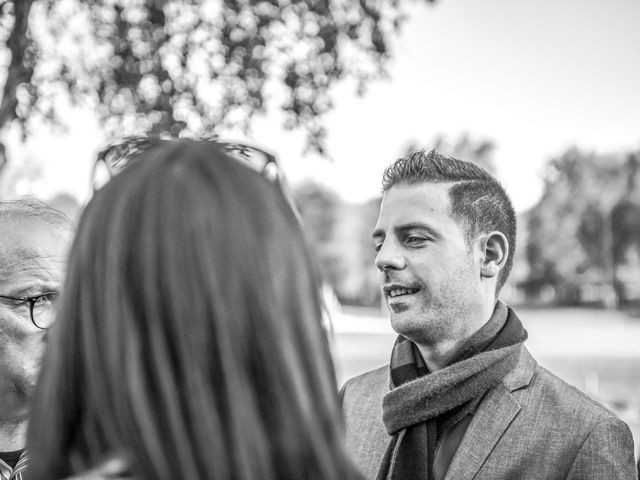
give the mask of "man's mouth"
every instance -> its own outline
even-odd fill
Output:
[[[385,286],[383,289],[386,295],[390,298],[394,298],[413,294],[419,291],[419,288],[414,288],[402,286],[397,286],[394,285],[390,286]]]

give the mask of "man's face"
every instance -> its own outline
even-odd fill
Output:
[[[382,292],[390,312],[391,324],[395,331],[418,343],[430,344],[443,339],[464,338],[470,325],[466,320],[477,311],[481,294],[480,283],[480,262],[477,247],[467,246],[463,228],[451,214],[451,205],[448,193],[451,183],[421,183],[414,185],[396,185],[385,193],[374,235],[377,254],[375,264],[383,274]]]
[[[49,292],[59,292],[63,281],[66,263],[66,256],[71,234],[36,219],[4,221],[0,227],[0,295],[19,297],[30,297]],[[21,305],[2,301],[0,305],[0,405],[17,404],[30,396],[34,387],[44,346],[45,331],[38,328],[31,322],[28,305]]]

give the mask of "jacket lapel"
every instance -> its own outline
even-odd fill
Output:
[[[504,379],[502,383],[487,392],[476,411],[448,469],[445,480],[470,480],[474,478],[499,440],[520,410],[521,406],[512,394],[511,391],[527,386],[530,382],[535,368],[535,361],[525,347],[523,347],[518,364]]]
[[[489,392],[476,412],[445,476],[445,480],[471,480],[479,470],[492,450],[520,409],[519,404],[504,385],[500,384]]]

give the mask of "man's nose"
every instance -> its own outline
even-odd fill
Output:
[[[379,271],[384,272],[391,269],[398,270],[405,268],[405,260],[404,256],[398,247],[393,242],[385,241],[381,246],[375,258],[375,264]]]

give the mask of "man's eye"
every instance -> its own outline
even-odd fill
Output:
[[[380,244],[376,244],[374,247],[375,252],[379,252],[382,246],[382,243],[378,243]]]
[[[7,299],[6,302],[8,304],[15,308],[23,307],[24,305],[28,306],[29,302],[25,299],[21,299],[17,298],[18,299],[10,299],[12,300]]]
[[[58,294],[57,293],[50,292],[32,298],[35,300],[34,305],[35,306],[44,306],[53,304],[57,298]]]
[[[423,237],[411,236],[409,237],[407,237],[406,242],[407,244],[412,245],[420,244],[426,241],[427,239]]]

